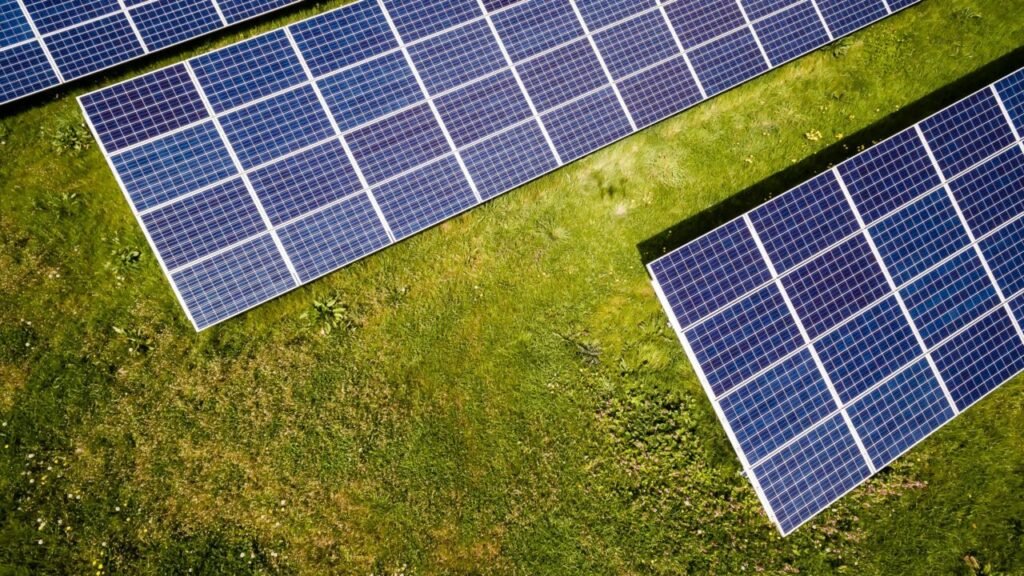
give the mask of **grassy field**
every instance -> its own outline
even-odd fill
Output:
[[[82,119],[74,96],[337,4],[323,3],[90,80],[0,112],[0,574],[629,574],[1024,574],[1024,380],[1007,385],[789,538],[781,539],[765,517],[650,287],[643,263],[1024,64],[1024,0],[927,0],[920,5],[392,248],[199,335],[188,324]]]

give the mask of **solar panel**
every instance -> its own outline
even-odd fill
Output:
[[[124,2],[119,0],[0,0],[0,105],[4,104],[133,59],[267,13],[300,0],[137,0]]]
[[[279,293],[411,235],[832,40],[827,17],[817,13],[814,0],[787,3],[726,0],[625,2],[620,0],[457,1],[441,5],[420,0],[363,0],[82,97],[79,102],[171,279],[227,250],[257,250],[250,238],[268,234],[292,274],[292,286],[268,275],[216,288],[210,296],[177,290],[199,329],[263,300],[231,290],[249,290],[262,278],[276,289],[259,288],[260,295]],[[263,227],[238,222],[249,236],[241,239],[204,212],[190,212],[203,230],[192,234],[233,238],[228,245],[205,243],[163,258],[171,246],[157,242],[146,218],[151,210],[190,201],[232,181],[249,191],[250,214],[260,213]],[[295,242],[295,226],[301,221],[317,229]],[[872,0],[871,14],[887,15],[883,0]],[[833,201],[842,200],[840,189],[832,183]],[[745,257],[760,258],[750,242]],[[244,302],[246,306],[226,305],[220,298]],[[222,264],[244,273],[233,259]],[[327,233],[327,226],[353,227]],[[850,6],[844,14],[866,10]]]
[[[787,535],[990,392],[1024,370],[1024,131],[1024,68],[648,265],[655,289],[770,519]]]

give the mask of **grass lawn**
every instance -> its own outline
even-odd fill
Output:
[[[1008,384],[790,537],[781,539],[764,515],[650,287],[643,263],[1024,65],[1024,0],[925,0],[922,4],[387,250],[201,334],[193,332],[82,119],[75,95],[340,4],[328,1],[151,59],[0,112],[0,574],[74,573],[445,574],[1024,574],[1024,379]]]

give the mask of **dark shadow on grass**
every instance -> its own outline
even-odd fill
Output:
[[[144,73],[155,63],[165,59],[174,59],[166,65],[186,60],[184,55],[207,43],[213,44],[227,38],[247,31],[251,32],[265,24],[287,18],[310,8],[325,8],[329,0],[307,0],[278,9],[189,40],[113,66],[109,68],[51,87],[39,92],[0,106],[0,118],[14,116],[26,110],[64,98],[78,89],[85,87],[91,91],[132,78]]]
[[[1024,46],[900,109],[892,114],[756,184],[705,210],[674,225],[637,245],[641,260],[644,265],[761,205],[769,199],[791,189],[854,155],[860,150],[890,137],[1024,66]]]

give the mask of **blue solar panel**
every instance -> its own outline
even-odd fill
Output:
[[[220,113],[299,84],[307,80],[304,71],[284,32],[278,30],[195,58],[191,63],[195,75],[214,111]]]
[[[46,34],[70,27],[81,23],[120,11],[118,0],[24,0],[24,4],[37,28],[40,34]]]
[[[271,222],[278,225],[359,191],[361,186],[357,176],[341,144],[335,139],[252,172],[249,176],[252,186]]]
[[[294,287],[295,283],[280,253],[269,235],[263,235],[173,274],[172,277],[184,303],[196,325],[208,326],[258,304]]]
[[[741,83],[769,69],[749,29],[743,29],[697,48],[690,53],[690,59],[697,75],[709,96],[715,95]]]
[[[396,52],[348,69],[317,82],[324,97],[341,130],[348,130],[423,100],[424,96],[403,55]]]
[[[397,240],[402,239],[452,216],[474,205],[476,200],[456,161],[451,158],[445,158],[387,183],[374,190],[374,194]]]
[[[824,367],[842,401],[849,402],[919,356],[922,351],[916,339],[912,328],[895,298],[891,296],[823,337],[815,346]]]
[[[174,269],[242,240],[265,231],[265,226],[245,186],[239,178],[181,200],[143,215],[142,219],[168,268]]]
[[[974,251],[967,250],[901,290],[903,298],[915,323],[928,346],[933,347],[998,304],[998,297],[980,261]]]
[[[1014,142],[1014,136],[992,93],[983,90],[921,122],[921,129],[943,173],[948,177],[955,175]]]
[[[431,38],[410,48],[409,52],[430,94],[437,94],[505,67],[506,63],[498,45],[486,22],[479,21],[469,25]]]
[[[754,24],[754,29],[773,65],[779,65],[821,46],[829,41],[828,34],[812,4],[808,1],[772,15]]]
[[[1024,370],[1024,345],[1005,309],[998,309],[964,331],[933,352],[933,358],[953,398],[960,410],[964,410],[1003,383]]]
[[[0,0],[0,47],[6,47],[33,38],[33,34],[31,26],[25,17],[17,1],[18,0]],[[4,70],[7,68],[3,66],[0,70]],[[1,52],[0,57],[4,57]]]
[[[1011,300],[1010,307],[1014,316],[1019,324],[1024,326],[1024,294]]]
[[[390,178],[450,151],[449,146],[440,127],[428,106],[423,104],[354,131],[348,139],[356,161],[371,184]]]
[[[594,39],[613,78],[617,79],[648,67],[661,61],[680,54],[671,31],[659,11],[653,11],[606,29],[595,34]]]
[[[489,199],[556,168],[558,164],[546,142],[537,122],[530,121],[470,147],[463,152],[463,157],[470,175],[483,199]]]
[[[296,0],[216,0],[228,24],[232,24],[261,15],[294,3]]]
[[[950,183],[950,187],[974,235],[980,237],[988,234],[1014,217],[1024,211],[1024,153],[1020,147],[1015,146],[975,168]]]
[[[1019,142],[1004,145],[1005,120],[992,114],[988,88],[742,216],[648,265],[658,294],[754,486],[784,535],[945,423],[958,412],[1024,369],[1024,333],[1013,317],[1024,313],[1024,159]],[[934,162],[922,136],[927,134],[936,151]],[[943,163],[951,170],[940,175],[934,165]],[[748,2],[765,11],[770,3]],[[800,335],[795,317],[807,332]],[[757,233],[745,234],[745,223]]]
[[[881,0],[817,0],[817,4],[823,15],[828,26],[836,37],[842,36],[867,25],[886,16],[887,12],[885,5]]]
[[[760,19],[773,13],[781,11],[794,3],[794,0],[740,0],[748,17],[753,20]]]
[[[1012,297],[1024,291],[1024,219],[1019,218],[1019,213],[1018,218],[989,237],[984,239],[980,243],[984,257],[1005,297]]]
[[[810,338],[814,339],[881,298],[890,291],[883,273],[866,240],[861,236],[857,236],[810,261],[783,278],[783,284]]]
[[[561,159],[566,162],[579,158],[629,134],[631,130],[629,122],[620,104],[611,88],[605,88],[544,115],[543,119]]]
[[[91,21],[79,27],[58,32],[47,38],[46,43],[55,61],[65,78],[77,78],[105,68],[128,59],[143,55],[145,51],[133,31],[126,17],[122,14],[116,14],[99,20]]]
[[[833,173],[828,171],[751,212],[750,218],[777,272],[784,273],[860,229],[857,221]]]
[[[251,168],[263,164],[283,155],[324,140],[334,135],[333,129],[312,88],[307,85],[229,113],[221,118],[220,122],[231,145],[244,168]]]
[[[827,420],[753,469],[782,533],[789,533],[870,476],[870,470],[843,418],[838,415]]]
[[[926,150],[914,130],[909,129],[841,164],[837,168],[865,222],[871,224],[900,206],[938,186],[941,182],[931,163]]]
[[[769,67],[751,31],[760,26],[767,40],[791,44],[795,38],[823,38],[821,22],[763,12],[747,24],[735,0],[707,0],[704,5],[615,0],[541,1],[459,0],[441,5],[414,0],[358,1],[82,98],[81,103],[134,208],[144,217],[195,197],[199,199],[239,175],[295,285],[379,248],[375,243],[355,242],[332,258],[310,242],[347,243],[349,235],[324,231],[327,225],[362,227],[363,221],[336,208],[363,192],[390,243],[427,227],[694,104]],[[212,9],[216,0],[127,0],[127,7],[138,20],[141,36],[154,44],[170,43],[284,4],[279,0],[219,1],[220,13]],[[729,280],[695,310],[693,319],[721,309],[767,281],[768,270],[747,231],[746,246],[735,262],[711,257]],[[203,327],[221,320],[210,313],[236,313],[238,308],[199,303]],[[309,233],[298,233],[295,256],[282,247],[284,228],[299,230],[298,221],[310,223]],[[209,222],[198,222],[195,234],[220,234],[220,225],[212,216]],[[743,258],[758,264],[756,275],[741,271]],[[801,258],[808,259],[819,244],[804,232],[809,244]],[[697,37],[703,38],[684,54],[679,47]]]
[[[971,241],[945,189],[940,189],[904,208],[872,227],[870,233],[895,283],[900,286],[967,246]]]
[[[111,158],[136,209],[143,211],[187,193],[204,188],[238,173],[231,158],[212,122],[205,122],[168,136],[125,151]]]
[[[294,265],[302,281],[307,282],[388,245],[390,241],[366,194],[357,194],[318,212],[314,213],[281,228],[279,232],[282,244]]]
[[[0,102],[16,99],[21,95],[37,91],[57,83],[58,79],[41,46],[36,42],[30,42],[0,51]]]
[[[876,468],[882,468],[955,415],[935,375],[927,361],[921,360],[872,391],[864,397],[851,405],[849,415]]]
[[[772,285],[759,291],[688,330],[686,334],[710,387],[716,396],[720,396],[803,345],[804,341],[777,287]]]
[[[1007,111],[1018,132],[1024,132],[1024,70],[1021,70],[998,82],[995,86],[999,95],[1000,99]]]
[[[511,72],[506,71],[447,94],[435,100],[439,113],[455,144],[460,147],[472,143],[531,117],[532,113],[526,100]]]
[[[822,376],[809,352],[803,350],[720,400],[721,407],[744,453],[751,462],[759,461],[777,448],[806,430],[838,409]]]

